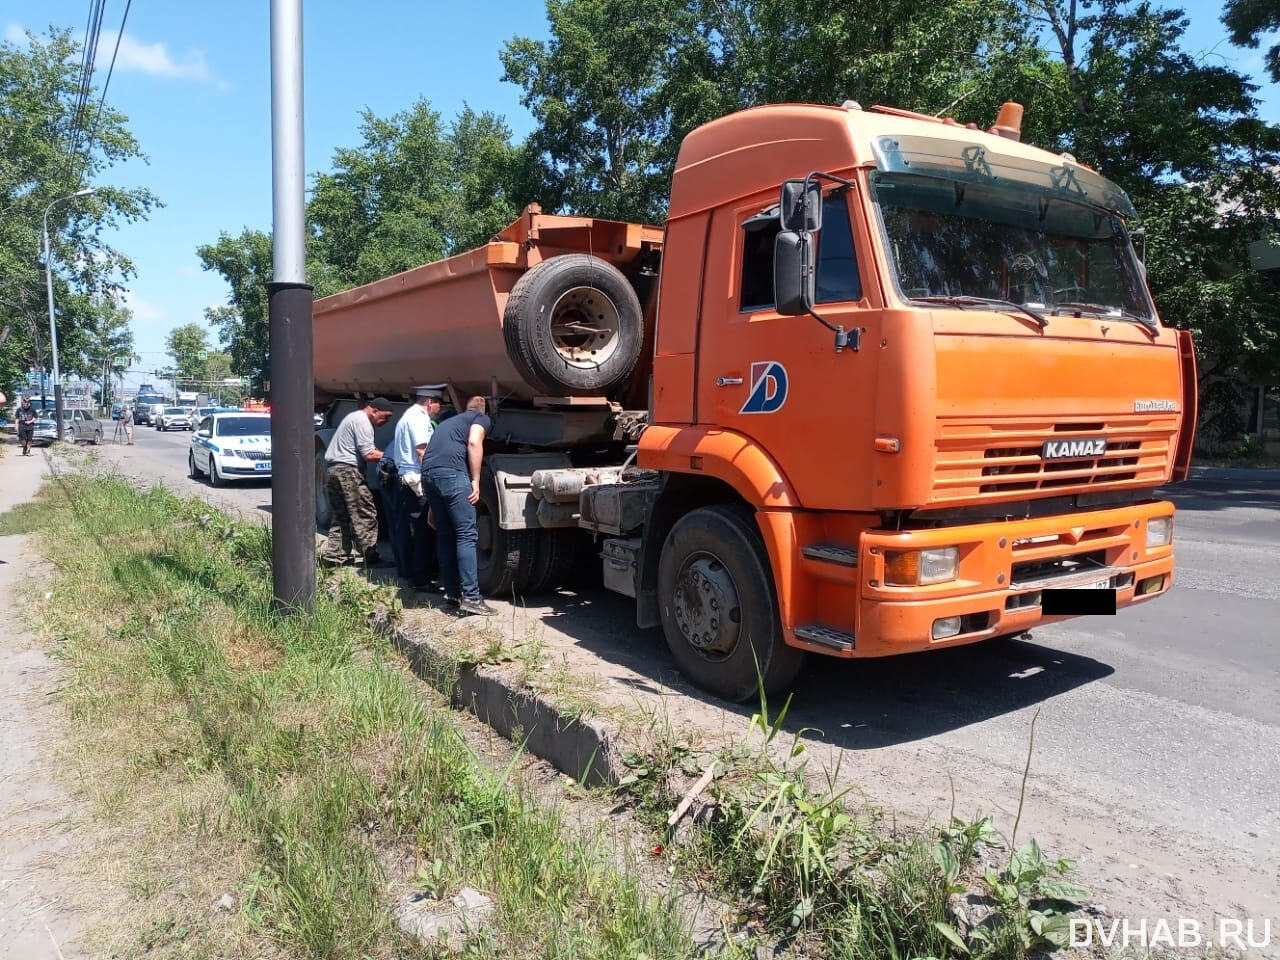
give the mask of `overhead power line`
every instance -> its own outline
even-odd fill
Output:
[[[86,110],[92,88],[92,81],[96,66],[96,57],[106,0],[90,0],[89,14],[82,49],[81,69],[77,84],[74,105],[68,130],[68,142],[64,181],[73,186],[79,186],[71,181],[71,175],[77,171],[76,160],[87,116]]]
[[[132,0],[126,0],[126,4],[117,34],[113,53],[106,77],[103,84],[96,113],[86,140],[83,159],[83,163],[86,168],[90,159],[107,92],[111,79],[131,6]],[[75,181],[78,185],[79,175]]]

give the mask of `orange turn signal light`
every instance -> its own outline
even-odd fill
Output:
[[[920,555],[919,551],[886,551],[884,579],[886,585],[903,586],[917,586],[919,579],[919,573]]]

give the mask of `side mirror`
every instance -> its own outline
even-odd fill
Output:
[[[775,308],[779,313],[786,315],[800,315],[811,312],[815,298],[816,275],[813,263],[813,245],[810,237],[806,234],[785,230],[779,233],[775,241],[774,266],[774,286]]]
[[[815,232],[821,229],[822,211],[821,185],[815,180],[811,181],[806,191],[804,179],[791,179],[782,183],[779,218],[782,231],[805,232]]]
[[[203,438],[208,438],[211,436],[211,432],[206,429],[201,429],[197,431],[196,436]]]

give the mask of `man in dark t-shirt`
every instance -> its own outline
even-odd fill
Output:
[[[483,397],[472,397],[465,411],[440,423],[433,433],[421,461],[423,487],[435,524],[438,562],[447,600],[456,602],[461,613],[491,615],[497,612],[480,598],[476,555],[477,533],[475,505],[481,496],[479,487],[484,438],[491,426]]]

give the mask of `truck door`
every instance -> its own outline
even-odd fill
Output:
[[[853,483],[864,483],[868,467],[863,442],[869,433],[873,343],[878,344],[878,293],[872,280],[866,231],[847,187],[825,195],[822,230],[818,234],[816,311],[834,325],[864,329],[861,352],[835,352],[835,334],[810,316],[784,316],[774,309],[773,274],[774,242],[779,230],[776,210],[755,205],[717,212],[713,252],[732,251],[732,258],[716,256],[720,269],[708,261],[708,276],[729,280],[705,300],[707,311],[701,328],[697,410],[699,422],[711,422],[751,437],[775,460],[807,508],[847,509]]]

